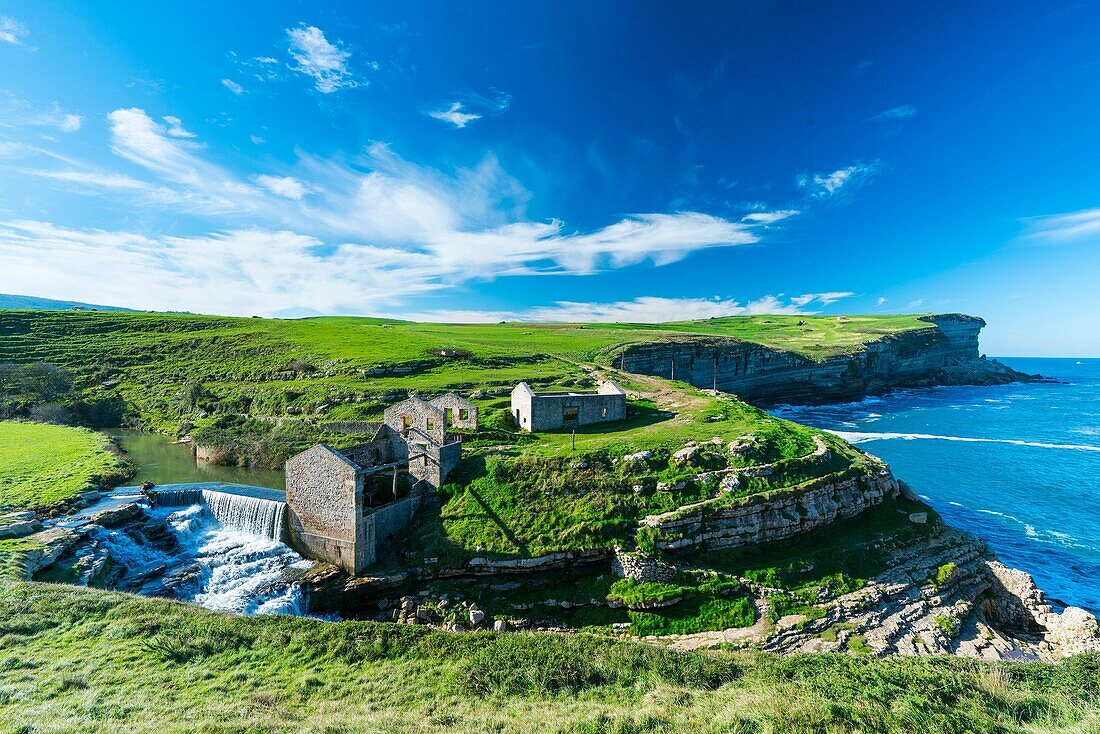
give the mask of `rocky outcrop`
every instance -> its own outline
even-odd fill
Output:
[[[612,357],[614,365],[626,371],[675,379],[700,387],[734,393],[746,401],[764,404],[786,403],[811,404],[851,401],[897,388],[948,385],[1002,384],[1032,378],[979,355],[977,336],[986,323],[980,318],[957,314],[924,317],[929,327],[882,336],[867,343],[864,348],[818,361],[799,354],[733,338],[677,336],[653,342],[628,345]]]
[[[891,497],[898,496],[899,485],[885,465],[876,465],[870,469],[843,472],[813,480],[797,487],[786,488],[731,501],[721,497],[666,513],[646,517],[641,524],[656,529],[656,547],[669,551],[708,550],[779,541],[817,529],[836,520],[853,517]]]
[[[672,583],[677,578],[678,572],[677,567],[641,553],[627,551],[620,547],[615,547],[611,562],[611,572],[620,578],[630,579],[639,582]]]
[[[889,570],[870,580],[864,588],[829,601],[825,615],[818,619],[780,625],[762,641],[762,649],[779,652],[865,651],[877,656],[947,654],[987,659],[1056,660],[1078,653],[1100,651],[1100,629],[1094,616],[1083,610],[1071,607],[1060,613],[1055,612],[1027,573],[1006,567],[994,558],[984,543],[967,534],[944,526],[934,538],[891,553]]]

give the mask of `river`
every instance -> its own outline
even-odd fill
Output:
[[[124,429],[110,429],[105,432],[114,440],[127,455],[127,459],[134,465],[136,473],[131,483],[139,485],[147,481],[156,484],[169,484],[195,482],[218,482],[237,483],[281,489],[285,489],[285,476],[283,471],[245,467],[211,465],[194,459],[191,444],[178,444],[161,435]]]

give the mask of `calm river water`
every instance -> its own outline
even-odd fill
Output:
[[[285,489],[285,477],[283,471],[240,467],[215,466],[195,461],[190,444],[176,444],[163,435],[120,429],[113,429],[106,432],[126,453],[129,461],[135,466],[136,474],[129,484],[140,484],[147,481],[157,484],[200,482],[226,482]]]

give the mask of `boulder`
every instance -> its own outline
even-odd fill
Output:
[[[469,618],[471,626],[477,627],[483,623],[486,617],[485,612],[481,610],[475,605],[471,605],[469,612]]]
[[[693,445],[689,445],[675,452],[672,457],[673,463],[680,465],[697,463],[699,459],[699,451],[697,447]]]
[[[495,619],[492,626],[494,632],[504,632],[508,630],[508,624],[506,620],[502,619]]]
[[[116,508],[102,511],[98,513],[93,517],[93,521],[101,526],[110,528],[118,526],[138,518],[142,513],[142,508],[137,503],[126,503]]]
[[[24,537],[38,531],[41,527],[40,523],[35,519],[33,520],[25,520],[13,522],[0,527],[0,540]]]
[[[651,451],[646,450],[622,456],[622,461],[626,463],[643,463],[651,459],[653,455]]]

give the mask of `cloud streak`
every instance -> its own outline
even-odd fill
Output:
[[[450,105],[447,109],[427,112],[429,116],[435,119],[446,122],[458,129],[464,128],[471,122],[481,119],[482,115],[463,111],[463,106],[461,102],[456,101]]]
[[[899,121],[912,118],[917,114],[917,107],[907,104],[895,107],[884,111],[873,117],[872,120],[889,121]]]
[[[1094,208],[1033,218],[1026,221],[1028,230],[1025,236],[1027,240],[1044,244],[1061,245],[1100,240],[1100,208]]]
[[[745,302],[732,299],[641,297],[630,300],[610,302],[587,302],[559,301],[551,305],[531,308],[518,311],[478,311],[444,310],[428,311],[407,315],[414,320],[459,323],[489,323],[501,321],[562,322],[657,323],[673,320],[697,320],[730,316],[770,314],[805,315],[817,313],[817,308],[826,306],[853,293],[837,293],[809,294],[791,298],[780,295],[769,295]]]
[[[23,45],[22,39],[29,35],[27,27],[15,19],[9,16],[0,16],[0,42],[16,45]]]
[[[856,163],[844,168],[836,170],[830,173],[804,174],[799,176],[796,181],[798,187],[806,191],[814,198],[825,199],[838,196],[842,193],[862,185],[876,172],[876,164]]]

